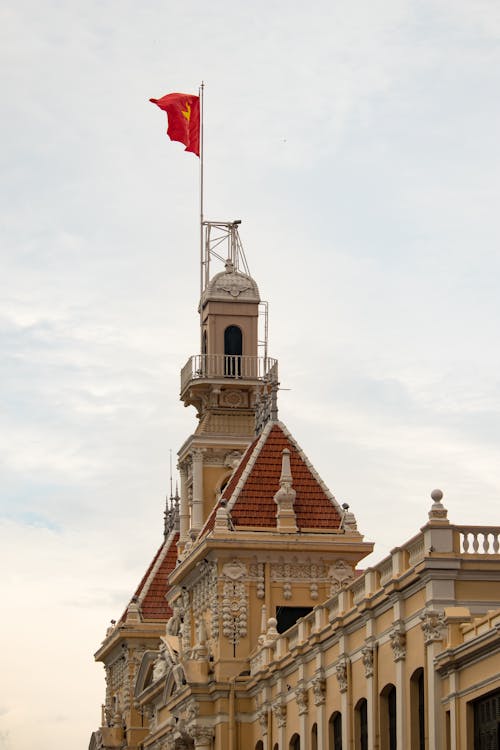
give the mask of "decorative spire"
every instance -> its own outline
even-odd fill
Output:
[[[283,449],[282,454],[282,467],[280,479],[280,488],[274,496],[274,500],[278,507],[276,516],[277,520],[277,530],[283,532],[292,533],[298,531],[295,512],[293,507],[296,496],[296,491],[292,488],[293,480],[291,471],[290,454],[290,449]]]

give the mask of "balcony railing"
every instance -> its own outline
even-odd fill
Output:
[[[219,378],[257,380],[275,382],[278,378],[278,362],[274,358],[251,356],[206,354],[191,356],[181,371],[181,393],[186,388],[190,381],[195,380]]]

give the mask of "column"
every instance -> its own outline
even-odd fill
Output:
[[[185,544],[188,539],[189,527],[189,509],[187,483],[187,468],[185,462],[181,462],[178,466],[180,477],[180,488],[181,492],[180,505],[180,543]]]
[[[193,492],[192,507],[191,529],[198,534],[203,525],[203,449],[193,449],[191,453],[192,457]]]

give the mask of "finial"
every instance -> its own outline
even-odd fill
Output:
[[[274,501],[278,506],[276,515],[278,531],[291,533],[298,531],[294,506],[296,495],[296,491],[292,488],[293,479],[291,471],[290,456],[290,450],[286,448],[282,450],[282,466],[280,480],[280,488],[276,493],[274,497]]]
[[[439,489],[434,489],[431,493],[431,499],[434,500],[428,515],[430,521],[439,521],[449,523],[447,516],[447,509],[443,505],[441,501],[443,497],[443,492]]]
[[[340,529],[346,532],[357,532],[357,522],[354,513],[350,512],[350,505],[344,501],[341,506],[343,510],[340,523]]]
[[[286,448],[282,452],[282,467],[280,479],[280,486],[283,487],[285,483],[291,486],[293,480],[291,472],[290,457],[290,450]]]

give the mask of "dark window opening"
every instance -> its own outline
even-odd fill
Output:
[[[481,698],[474,702],[474,750],[500,750],[500,690]]]
[[[340,712],[336,712],[330,717],[329,724],[329,750],[342,750],[342,717]]]
[[[226,377],[241,377],[242,337],[241,329],[237,326],[231,325],[226,328],[224,332],[224,373]]]
[[[312,611],[312,607],[289,607],[281,606],[283,607],[276,607],[277,630],[280,634],[284,632],[294,625],[299,619],[307,615]]]
[[[396,690],[393,685],[388,692],[387,697],[389,720],[389,750],[396,750],[397,745],[396,732]]]
[[[356,723],[357,735],[356,750],[368,750],[368,731],[367,708],[367,699],[361,699],[356,706]]]

